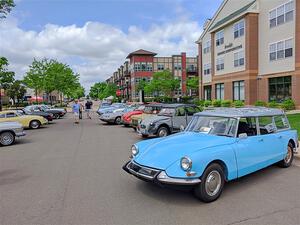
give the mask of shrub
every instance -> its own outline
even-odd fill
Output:
[[[204,105],[204,100],[196,99],[195,98],[192,102],[194,103],[192,104],[196,104],[195,105],[203,107]]]
[[[281,105],[284,110],[293,110],[297,107],[295,107],[295,103],[292,99],[288,99],[286,100],[281,104],[283,105]]]
[[[279,108],[280,106],[280,104],[275,101],[272,101],[268,103],[268,107],[273,108]]]
[[[204,104],[204,107],[208,107],[212,105],[212,101],[210,100],[205,100],[203,104]]]
[[[232,101],[230,100],[222,100],[221,102],[221,106],[224,107],[231,107],[232,105]]]
[[[181,99],[183,103],[190,103],[188,102],[192,101],[192,97],[188,96],[183,96]]]
[[[258,100],[259,101],[256,101],[254,105],[256,106],[260,106],[265,107],[268,105],[266,102]]]
[[[212,103],[213,106],[216,107],[221,107],[221,105],[222,101],[220,100],[213,100]]]
[[[245,105],[243,101],[239,100],[237,100],[233,102],[233,106],[237,108],[242,107]]]

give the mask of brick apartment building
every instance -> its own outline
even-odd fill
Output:
[[[300,104],[300,91],[296,89],[300,87],[300,0],[224,0],[212,19],[207,20],[204,26],[204,30],[197,42],[199,51],[199,73],[201,78],[199,88],[200,98],[207,99],[219,99],[242,100],[247,104],[253,104],[256,100],[269,101],[282,101],[289,98],[293,98],[299,108]]]
[[[175,78],[179,79],[181,84],[179,89],[174,93],[176,97],[187,95],[193,95],[197,97],[198,93],[187,90],[186,83],[187,79],[193,77],[198,76],[198,64],[197,66],[198,61],[197,57],[187,57],[185,52],[178,55],[173,55],[169,57],[156,57],[157,54],[152,52],[141,49],[131,53],[127,56],[127,60],[111,77],[106,80],[106,82],[113,83],[117,84],[123,98],[135,101],[139,99],[139,93],[136,88],[138,84],[141,80],[149,81],[153,78],[153,73],[160,71],[167,70],[171,71]],[[145,97],[151,97],[150,95]]]

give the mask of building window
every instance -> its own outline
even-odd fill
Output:
[[[146,67],[146,62],[141,62],[141,71],[146,71],[147,65]]]
[[[196,72],[197,68],[195,65],[191,64],[190,63],[187,67],[187,72]]]
[[[164,70],[164,64],[158,64],[157,66],[157,70],[161,70],[159,71]]]
[[[269,13],[269,20],[270,28],[272,28],[285,23],[293,20],[294,14],[294,0],[290,1],[285,4],[281,5],[275,9],[271,10]]]
[[[139,63],[134,63],[134,71],[141,71],[141,64]]]
[[[203,48],[203,50],[204,54],[209,53],[211,50],[211,41],[210,40],[206,42],[205,41]]]
[[[181,70],[182,68],[182,67],[181,63],[174,63],[174,70]]]
[[[208,64],[204,64],[203,70],[203,74],[206,75],[212,74],[211,73],[211,65],[209,62]]]
[[[245,94],[244,89],[245,91],[244,85],[244,81],[236,81],[234,82],[233,83],[233,100],[236,101],[234,100],[239,100],[244,101],[245,99]]]
[[[287,39],[289,40],[280,41],[276,43],[273,43],[269,45],[269,60],[272,61],[286,58],[294,56],[293,55],[293,39]]]
[[[292,76],[284,76],[286,77],[269,78],[269,100],[271,101],[275,101],[280,102],[291,98],[292,94],[291,77]]]
[[[217,71],[224,70],[224,58],[218,58],[216,61],[216,69]]]
[[[152,71],[153,69],[151,61],[150,64],[148,61],[147,66],[147,71]]]
[[[220,83],[215,85],[216,97],[217,100],[224,100],[224,83]]]
[[[245,62],[243,61],[245,61],[244,56],[244,51],[241,51],[234,53],[234,67],[236,67],[243,66]]]
[[[204,86],[204,99],[207,100],[211,100],[211,93],[212,92],[211,88],[212,90],[211,86]]]
[[[239,37],[244,36],[245,27],[245,23],[244,20],[240,20],[240,21],[234,24],[234,38],[238,38]]]
[[[216,46],[219,46],[223,44],[224,42],[224,30],[222,30],[216,33]]]

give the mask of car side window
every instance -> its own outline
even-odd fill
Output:
[[[266,116],[264,117],[260,117],[258,118],[259,124],[260,134],[262,135],[271,134],[269,133],[274,133],[276,129],[273,122],[273,118],[270,116]]]
[[[184,107],[180,107],[176,109],[176,116],[185,116],[185,108]]]
[[[289,124],[286,117],[281,115],[277,115],[279,116],[274,116],[274,120],[277,130],[287,129],[289,128]]]
[[[257,134],[256,118],[254,117],[251,117],[247,118],[240,118],[239,122],[238,131],[238,135],[244,133],[248,135],[246,136],[256,136]]]
[[[11,118],[16,117],[16,114],[12,112],[13,113],[6,113],[6,118]]]
[[[188,116],[193,116],[196,111],[194,107],[186,107],[186,112]]]
[[[5,114],[0,114],[0,118],[5,118]]]

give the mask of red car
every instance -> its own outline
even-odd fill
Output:
[[[131,124],[131,116],[136,115],[142,114],[145,108],[145,105],[142,105],[140,106],[135,110],[124,114],[121,119],[122,119],[122,124],[127,127],[128,126]]]

